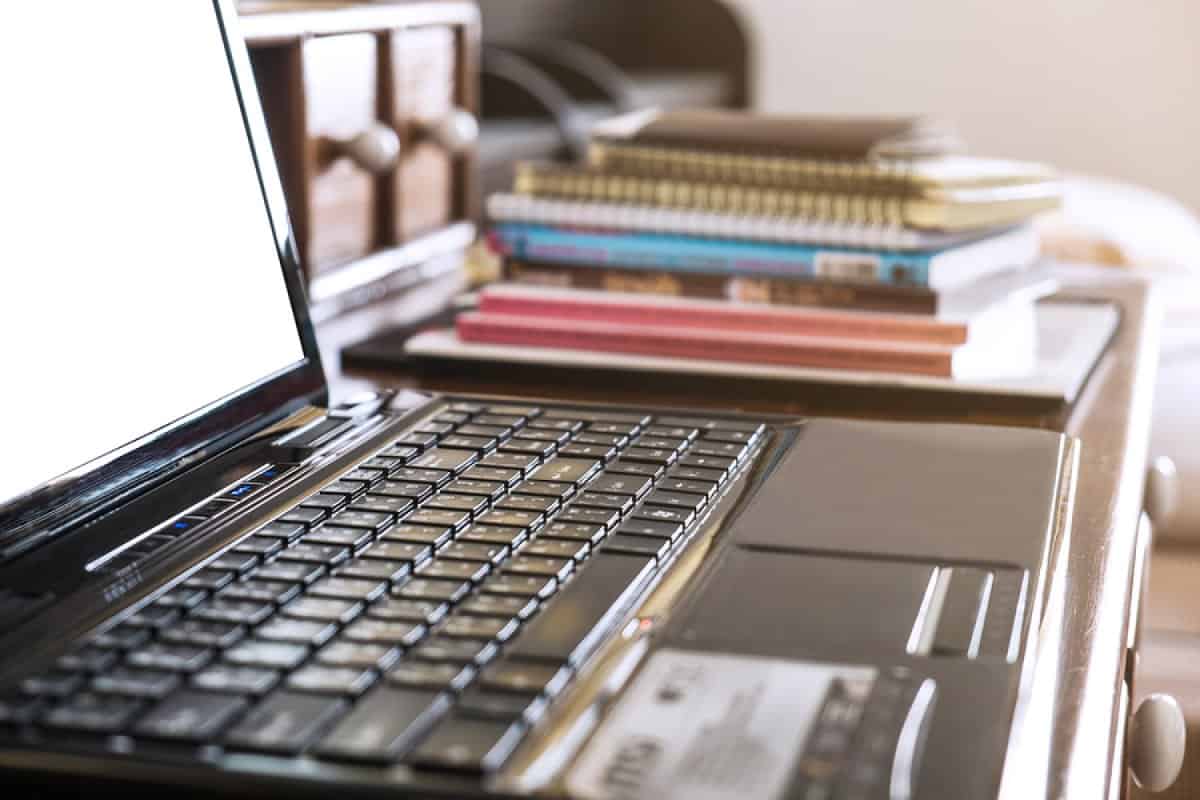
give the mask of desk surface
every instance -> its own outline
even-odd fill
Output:
[[[808,414],[832,414],[1051,427],[1080,438],[1082,446],[1076,505],[1064,571],[1063,617],[1059,653],[1036,678],[1028,718],[1051,722],[1049,747],[1030,748],[1025,768],[1043,774],[1047,797],[1096,798],[1107,796],[1112,772],[1097,765],[1120,765],[1120,687],[1125,678],[1134,563],[1148,449],[1160,316],[1146,286],[1121,272],[1071,268],[1062,273],[1065,295],[1112,300],[1123,309],[1118,334],[1069,415],[1019,418],[979,414],[924,413],[919,407],[838,409],[823,403],[816,407],[801,396],[786,405],[765,408],[751,401],[616,389],[603,397],[573,391],[570,386],[486,383],[466,377],[433,381],[397,372],[343,372],[338,368],[340,348],[386,328],[416,319],[445,303],[460,287],[459,278],[443,278],[414,291],[323,323],[317,331],[335,397],[369,385],[667,405],[718,406]]]

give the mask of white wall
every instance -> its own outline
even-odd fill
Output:
[[[756,44],[757,104],[774,111],[879,112],[932,111],[953,118],[974,153],[1048,160],[1065,170],[1100,174],[1140,183],[1173,195],[1200,212],[1200,2],[1192,0],[728,0],[746,17]]]

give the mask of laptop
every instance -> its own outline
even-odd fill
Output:
[[[0,134],[7,275],[0,316],[5,385],[0,476],[0,775],[6,785],[77,791],[80,783],[258,796],[689,798],[987,798],[1013,785],[1050,580],[1072,498],[1076,443],[1050,431],[753,416],[733,413],[382,391],[346,402],[329,402],[280,185],[234,10],[229,2],[115,2],[21,7],[20,22],[0,30],[7,124]]]

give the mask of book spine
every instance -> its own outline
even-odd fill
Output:
[[[580,267],[567,264],[533,263],[516,259],[506,259],[505,274],[509,280],[527,285],[598,290],[703,299],[720,299],[785,306],[802,306],[835,309],[851,309],[929,315],[938,313],[938,295],[923,289],[894,289],[877,286],[840,283],[831,281],[803,281],[784,278],[732,276],[633,269]]]
[[[598,324],[568,320],[532,320],[522,317],[472,312],[460,315],[455,323],[458,336],[462,341],[496,345],[542,347],[693,359],[829,369],[847,369],[948,377],[952,375],[952,353],[949,349],[887,346],[861,341],[839,342],[798,337],[756,336],[723,332],[686,331],[649,326],[633,326]]]
[[[912,316],[844,311],[792,309],[756,304],[699,302],[681,303],[665,298],[598,293],[556,292],[532,288],[524,290],[509,288],[485,289],[480,294],[478,311],[539,318],[684,328],[853,340],[873,340],[953,347],[967,343],[967,324]]]
[[[895,195],[790,190],[730,183],[668,180],[602,173],[575,168],[526,163],[518,166],[514,189],[516,193],[542,197],[555,197],[580,201],[635,204],[659,207],[696,209],[731,213],[877,225],[902,225],[911,223],[907,198]]]
[[[625,144],[596,141],[588,146],[588,165],[603,172],[674,181],[693,181],[707,183],[733,183],[771,188],[827,192],[872,193],[900,195],[916,194],[920,188],[913,179],[910,162],[902,159],[855,161],[840,159],[804,159]]]
[[[931,258],[928,254],[861,250],[727,240],[720,240],[656,234],[620,234],[562,229],[520,224],[503,224],[493,228],[489,239],[499,255],[526,260],[576,264],[582,266],[617,266],[686,272],[775,276],[908,286],[925,286],[929,284]]]

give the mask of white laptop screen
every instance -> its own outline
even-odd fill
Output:
[[[216,15],[210,0],[123,0],[116,2],[24,3],[0,27],[0,218],[0,366],[5,390],[0,398],[0,505],[304,360],[304,355]]]

